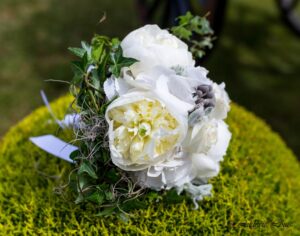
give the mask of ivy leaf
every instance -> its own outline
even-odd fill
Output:
[[[114,168],[110,169],[107,173],[106,176],[109,180],[109,181],[113,183],[117,182],[120,178],[120,177],[119,173],[114,169],[116,168]]]
[[[80,57],[81,58],[83,57],[86,51],[84,51],[86,50],[82,48],[70,47],[67,49],[73,54],[76,56]]]
[[[92,48],[91,57],[97,65],[98,64],[106,63],[105,59],[108,55],[110,47],[110,42],[109,38],[105,36],[95,35],[92,40]]]
[[[84,49],[87,54],[88,58],[91,58],[91,52],[92,48],[91,47],[87,42],[83,41],[81,43],[82,48]]]
[[[79,174],[77,175],[78,181],[79,186],[77,186],[78,188],[78,192],[79,192],[83,191],[81,190],[87,187],[91,184],[91,177],[87,176],[89,175],[83,174]]]
[[[187,12],[186,15],[179,16],[179,23],[180,25],[189,24],[189,23],[193,18],[193,14],[192,16],[191,12]]]
[[[84,198],[88,201],[93,202],[100,205],[103,203],[104,199],[104,197],[105,197],[103,193],[97,190],[96,191],[92,193],[86,197]]]
[[[111,191],[107,191],[106,190],[105,195],[106,200],[110,201],[113,200],[113,193]]]
[[[92,58],[96,61],[94,62],[98,62],[100,58],[100,57],[103,52],[104,43],[101,43],[97,44],[98,45],[92,47]]]
[[[84,72],[88,70],[87,69],[89,65],[89,60],[87,52],[83,55],[82,60],[81,64],[82,62],[82,67],[84,71]]]
[[[192,32],[183,27],[174,27],[172,31],[173,33],[181,38],[186,40],[190,40],[191,35],[192,37]]]
[[[83,77],[85,73],[84,70],[84,68],[81,62],[82,61],[75,61],[71,62],[71,68],[74,74],[74,76],[79,77]]]
[[[80,154],[80,152],[78,149],[74,151],[70,154],[70,159],[74,160],[73,161],[77,159],[75,158],[78,158]]]
[[[178,21],[179,25],[171,28],[171,32],[176,36],[187,42],[194,57],[201,59],[205,54],[206,50],[212,48],[212,42],[215,38],[213,36],[213,31],[210,26],[210,24],[206,17],[194,16],[189,12],[187,12],[186,15],[178,17]]]
[[[88,174],[91,178],[96,179],[98,179],[98,177],[96,173],[91,165],[88,161],[83,161],[83,162],[80,166],[78,172],[78,174],[82,174],[84,173]]]
[[[140,209],[145,209],[147,207],[147,203],[144,201],[143,201],[136,199],[132,199],[134,200],[130,200],[124,203],[119,207],[121,207],[123,211],[127,212],[131,210]]]
[[[117,79],[120,75],[121,69],[124,67],[128,67],[138,61],[137,59],[125,57],[123,55],[123,51],[120,45],[119,45],[116,50],[110,53],[110,60],[111,64],[109,68],[109,70]]]
[[[90,82],[97,91],[96,90],[96,94],[97,92],[102,90],[102,88],[98,74],[97,70],[93,70],[91,74],[90,81]]]
[[[79,194],[76,199],[75,202],[75,204],[79,204],[83,202],[84,202],[84,198],[82,194]]]
[[[117,207],[109,207],[107,208],[106,208],[97,214],[95,215],[98,216],[109,216],[113,214],[116,208]]]

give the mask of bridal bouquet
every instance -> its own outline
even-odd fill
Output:
[[[208,183],[209,179],[217,175],[220,170],[220,164],[226,152],[231,136],[228,127],[224,121],[229,110],[229,100],[224,83],[218,85],[207,77],[208,72],[204,67],[196,66],[193,57],[202,57],[204,47],[211,47],[211,38],[212,32],[206,19],[201,17],[194,17],[190,13],[179,18],[179,25],[169,31],[161,29],[156,25],[147,25],[131,32],[121,41],[98,35],[94,36],[90,44],[82,42],[82,48],[69,48],[80,60],[72,62],[74,76],[70,89],[75,98],[73,106],[76,114],[71,116],[71,121],[79,147],[69,155],[76,165],[70,176],[70,185],[77,195],[76,203],[92,202],[99,206],[103,214],[131,209],[146,202],[163,201],[165,196],[185,195],[192,200],[197,208],[199,200],[211,195],[212,186]],[[195,34],[201,35],[202,40],[192,40]],[[189,41],[189,46],[185,43],[181,40]]]

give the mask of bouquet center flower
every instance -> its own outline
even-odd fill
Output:
[[[148,99],[142,99],[142,100],[116,107],[109,111],[109,118],[114,121],[113,126],[114,137],[113,142],[117,150],[125,159],[129,160],[133,163],[139,164],[163,154],[171,150],[178,141],[179,135],[177,128],[179,124],[175,118],[169,113],[163,104],[156,100]]]

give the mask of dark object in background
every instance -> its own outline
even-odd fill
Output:
[[[298,0],[277,0],[277,2],[281,11],[281,14],[284,21],[287,25],[293,32],[299,36],[300,36],[300,1]]]

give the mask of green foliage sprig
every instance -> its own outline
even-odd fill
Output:
[[[206,53],[207,49],[211,49],[213,46],[213,40],[215,39],[213,30],[211,29],[210,24],[206,17],[207,16],[202,17],[193,15],[189,12],[187,12],[186,15],[180,16],[178,18],[178,25],[171,28],[171,32],[175,35],[189,44],[191,52],[196,59],[201,59]]]
[[[123,52],[119,40],[115,38],[111,39],[104,36],[95,35],[89,44],[83,41],[80,48],[69,48],[69,51],[79,58],[77,61],[73,61],[71,65],[74,75],[71,85],[71,93],[75,96],[76,109],[79,113],[82,124],[76,131],[76,139],[80,140],[80,149],[70,154],[76,165],[76,167],[70,177],[70,185],[77,196],[75,203],[82,203],[91,202],[97,205],[101,210],[101,215],[107,215],[116,212],[120,212],[130,207],[128,205],[131,199],[143,190],[137,189],[129,177],[122,171],[111,163],[106,137],[107,125],[104,118],[106,107],[110,104],[105,98],[103,87],[105,80],[111,76],[118,78],[123,67],[129,66],[136,62],[137,60],[123,56]]]
[[[116,78],[120,76],[121,67],[129,66],[136,62],[136,59],[123,57],[122,49],[120,45],[120,41],[116,38],[111,39],[105,36],[95,35],[92,40],[91,45],[85,42],[81,43],[82,48],[76,48],[70,47],[69,50],[81,60],[71,62],[71,64],[74,75],[71,85],[71,92],[76,98],[77,104],[81,110],[91,110],[103,113],[106,109],[102,109],[105,101],[105,97],[103,89],[103,83],[112,73]]]

